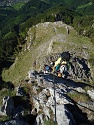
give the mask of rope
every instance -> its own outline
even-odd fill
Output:
[[[54,125],[56,125],[56,102],[55,89],[55,78],[53,74],[53,78],[54,90],[54,107],[55,105],[54,109],[55,113],[54,120]]]

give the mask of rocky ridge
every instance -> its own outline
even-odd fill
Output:
[[[33,124],[36,125],[46,125],[45,120],[48,121],[50,120],[53,121],[51,124],[54,124],[54,120],[56,114],[56,120],[58,125],[62,125],[63,122],[64,124],[65,125],[81,125],[79,124],[89,125],[93,125],[93,123],[91,124],[92,120],[93,120],[94,110],[94,104],[93,100],[94,96],[92,95],[93,89],[91,90],[85,91],[84,88],[86,86],[90,86],[85,84],[75,82],[72,80],[60,78],[52,74],[44,74],[43,72],[39,72],[32,70],[30,72],[29,70],[27,77],[26,77],[24,82],[29,85],[31,91],[29,91],[29,96],[25,94],[25,93],[22,88],[22,86],[15,88],[16,92],[16,96],[14,97],[4,97],[3,100],[3,104],[1,108],[0,115],[5,115],[10,116],[11,120],[8,121],[4,123],[0,123],[2,125],[8,125],[11,123],[12,125],[16,124],[20,125],[21,124],[30,124],[33,120]],[[77,102],[70,98],[67,94],[70,93],[75,93],[75,91],[79,93],[89,95],[91,99],[90,100],[89,102],[85,102],[79,101]],[[15,106],[16,100],[15,102],[16,97],[18,101],[20,99],[23,97],[26,97],[27,99],[32,100],[32,105],[26,101],[24,103],[24,101]],[[28,106],[29,110],[28,108],[28,118],[30,114],[30,118],[27,119],[25,114],[25,110]]]
[[[89,61],[89,57],[90,59],[92,54],[93,56],[94,49],[88,38],[82,38],[84,37],[78,35],[73,28],[67,25],[62,22],[56,22],[52,23],[50,22],[46,22],[37,25],[30,28],[27,35],[26,40],[27,41],[15,62],[10,68],[10,69],[3,72],[7,75],[7,72],[9,78],[6,80],[15,82],[14,81],[16,80],[12,79],[14,69],[21,67],[23,61],[23,65],[24,69],[19,68],[21,69],[18,73],[18,75],[14,73],[15,79],[19,78],[23,72],[26,72],[26,74],[23,78],[22,84],[17,88],[13,88],[16,92],[16,94],[15,98],[21,97],[20,98],[24,97],[31,102],[25,101],[27,106],[26,108],[21,101],[20,105],[15,106],[15,100],[13,96],[13,104],[12,110],[10,106],[8,111],[12,111],[11,119],[10,120],[0,124],[3,125],[8,125],[10,121],[12,125],[17,122],[16,120],[16,116],[17,116],[17,120],[19,120],[19,125],[20,125],[20,121],[25,123],[22,124],[31,124],[32,121],[34,125],[46,125],[48,121],[49,121],[51,125],[55,124],[54,123],[55,117],[58,125],[63,125],[62,123],[64,123],[64,125],[81,125],[81,124],[88,125],[93,125],[94,116],[94,98],[93,94],[94,90],[94,87],[92,83],[94,78],[93,77],[93,67]],[[71,55],[69,73],[69,75],[67,79],[59,78],[55,75],[51,73],[45,74],[43,72],[44,64],[50,65],[50,61],[54,61],[61,55],[59,54],[64,51],[68,51]],[[3,102],[3,106],[0,108],[3,109],[0,113],[4,114],[5,115],[9,114],[4,107],[8,106],[7,103]],[[29,87],[29,92],[28,94],[24,93],[22,88],[24,83],[26,85]],[[37,67],[33,67],[34,65],[33,64],[35,60],[36,66]],[[28,61],[28,63],[24,64],[25,60]],[[26,70],[25,66],[28,67],[29,70]],[[25,113],[27,108],[28,111],[26,115]],[[21,105],[22,107],[21,108],[17,108]],[[7,76],[3,76],[4,79]],[[76,96],[72,98],[73,95]],[[29,64],[29,60],[30,60],[30,64]],[[20,62],[21,60],[21,64],[19,62]],[[22,109],[20,110],[17,109]]]
[[[17,79],[21,80],[22,79],[26,76],[26,74],[31,67],[32,70],[33,63],[36,62],[36,68],[39,70],[41,70],[45,63],[48,62],[48,59],[50,56],[55,54],[54,59],[55,60],[58,58],[59,54],[65,51],[69,51],[70,52],[72,57],[76,57],[76,58],[80,57],[79,59],[80,63],[83,61],[87,60],[88,66],[90,70],[92,77],[94,74],[93,59],[94,51],[93,44],[91,43],[89,38],[78,35],[76,31],[72,28],[74,27],[69,26],[64,23],[60,21],[58,22],[47,22],[38,24],[32,27],[28,30],[26,39],[26,43],[27,44],[23,45],[22,51],[19,54],[15,61],[15,62],[8,70],[4,70],[4,71],[2,74],[3,79],[9,81],[17,81]],[[21,71],[17,71],[18,68]],[[22,63],[23,61],[23,67],[22,65],[21,61]],[[16,73],[13,72],[16,70]],[[86,66],[82,67],[85,68],[85,67]],[[84,56],[84,59],[81,58],[83,58]],[[17,70],[16,68],[17,66]]]

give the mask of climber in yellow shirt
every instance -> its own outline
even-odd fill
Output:
[[[61,56],[60,58],[58,58],[53,67],[53,71],[52,72],[56,71],[54,70],[58,71],[58,69],[59,69],[61,65],[66,64],[68,63],[65,61],[64,62]]]
[[[70,54],[68,52],[64,52],[60,55],[62,56],[60,57],[55,61],[52,72],[57,72],[57,74],[61,74],[65,73],[67,70],[67,65],[69,61],[70,57]],[[60,76],[61,76],[62,75],[60,75]]]

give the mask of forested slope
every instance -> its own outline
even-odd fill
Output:
[[[84,0],[77,2],[79,1],[71,0],[73,1],[67,0],[68,1],[62,0],[52,0],[54,1],[46,0],[48,1],[44,0],[40,1],[41,0],[31,0],[21,6],[20,6],[17,4],[16,4],[12,6],[4,6],[0,7],[0,22],[1,20],[0,27],[0,45],[1,43],[0,50],[0,63],[1,68],[4,67],[8,66],[12,63],[15,58],[17,54],[21,50],[22,46],[25,42],[24,38],[26,37],[27,31],[30,27],[37,24],[37,23],[44,22],[49,22],[62,21],[66,23],[67,24],[71,25],[77,30],[78,34],[86,36],[91,38],[91,42],[93,42],[94,40],[94,18],[93,14],[94,10],[93,9],[94,4],[92,0],[90,4],[90,2],[89,0],[83,1]]]

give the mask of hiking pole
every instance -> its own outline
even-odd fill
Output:
[[[53,78],[54,90],[54,107],[55,105],[54,109],[55,113],[54,121],[54,125],[56,125],[56,102],[55,89],[55,78],[53,74]]]

